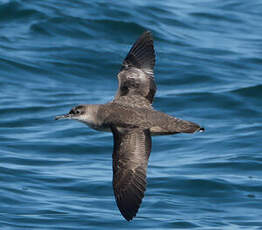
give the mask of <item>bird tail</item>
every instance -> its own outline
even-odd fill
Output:
[[[204,128],[193,122],[188,121],[179,119],[172,117],[172,119],[169,118],[169,122],[161,125],[157,125],[150,128],[151,135],[155,136],[158,135],[168,135],[180,133],[187,133],[204,132],[205,130]]]

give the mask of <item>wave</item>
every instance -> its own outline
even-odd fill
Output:
[[[230,91],[229,91],[230,93],[245,97],[252,97],[256,98],[260,100],[262,97],[262,84],[257,85],[251,86],[250,86],[237,89]]]
[[[138,24],[131,22],[127,22],[118,20],[104,19],[86,19],[74,17],[65,17],[67,18],[59,17],[54,17],[56,18],[51,18],[44,21],[37,22],[31,25],[30,30],[34,33],[38,33],[49,36],[54,35],[64,36],[69,37],[75,37],[79,39],[88,39],[88,38],[104,36],[105,34],[109,34],[113,35],[116,31],[120,31],[124,34],[131,34],[133,33],[138,34],[143,32],[147,29]],[[104,35],[100,34],[102,30]]]
[[[46,17],[46,15],[42,12],[35,9],[30,8],[26,8],[25,9],[24,4],[20,3],[17,1],[10,1],[10,2],[2,4],[0,4],[0,22],[6,22],[10,23],[10,21],[18,21],[30,19],[35,18],[41,19]]]

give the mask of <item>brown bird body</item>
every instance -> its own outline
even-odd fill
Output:
[[[118,207],[122,215],[129,221],[136,215],[142,201],[146,187],[146,174],[149,156],[151,151],[151,135],[166,135],[180,133],[192,133],[205,130],[197,124],[189,121],[182,120],[153,109],[152,104],[156,90],[156,85],[154,79],[153,70],[155,62],[155,54],[153,46],[153,40],[150,32],[145,32],[135,43],[129,52],[122,65],[122,67],[118,75],[119,86],[115,97],[113,101],[106,104],[94,104],[80,105],[74,108],[66,115],[57,116],[56,119],[74,119],[84,123],[95,130],[102,131],[109,131],[113,133],[114,140],[113,159],[113,183],[114,193]]]

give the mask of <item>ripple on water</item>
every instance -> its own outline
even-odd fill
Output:
[[[133,228],[144,229],[257,229],[261,227],[261,139],[261,91],[261,24],[261,3],[257,1],[214,1],[212,6],[201,1],[160,2],[134,1],[123,2],[91,1],[8,1],[0,2],[0,143],[0,195],[0,226],[5,229],[129,229]],[[157,57],[155,72],[158,89],[155,100],[155,107],[174,116],[199,123],[207,129],[205,133],[190,135],[183,134],[179,135],[154,137],[148,172],[148,187],[143,202],[136,218],[130,224],[123,220],[115,204],[112,187],[112,162],[111,157],[113,146],[111,134],[96,132],[77,122],[53,121],[56,115],[66,113],[75,105],[85,103],[103,103],[112,99],[117,85],[117,76],[121,63],[132,43],[147,28],[153,32]]]

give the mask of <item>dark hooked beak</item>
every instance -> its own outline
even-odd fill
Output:
[[[60,115],[55,117],[55,120],[66,119],[71,119],[72,118],[72,114],[67,114],[63,115]]]

